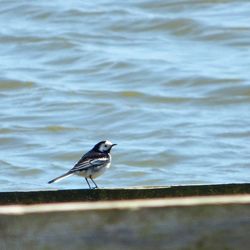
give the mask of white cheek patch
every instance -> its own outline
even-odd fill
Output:
[[[108,151],[112,146],[113,144],[109,141],[104,141],[106,142],[99,146],[101,147],[98,149],[102,152]]]
[[[103,152],[106,150],[107,150],[104,144],[103,143],[100,147],[100,151]]]
[[[106,151],[110,148],[109,145],[103,145],[100,147],[100,151],[104,152],[105,151]]]

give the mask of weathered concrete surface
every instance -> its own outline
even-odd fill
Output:
[[[0,250],[18,249],[22,250],[31,249],[68,249],[106,250],[110,249],[119,250],[136,250],[140,249],[147,250],[155,249],[160,250],[171,250],[175,249],[186,250],[231,250],[249,249],[250,241],[250,184],[228,184],[226,185],[205,185],[162,187],[149,187],[122,189],[72,190],[64,190],[29,192],[4,192],[0,193],[0,246]],[[201,198],[200,195],[209,195]],[[225,194],[234,194],[229,196]]]
[[[244,184],[229,184],[207,185],[174,186],[166,187],[138,187],[130,188],[108,189],[101,189],[91,190],[87,189],[67,190],[38,191],[26,192],[0,192],[0,205],[9,204],[23,204],[46,203],[60,202],[77,201],[88,201],[111,200],[143,199],[148,198],[180,197],[190,196],[211,195],[241,194],[250,194],[250,184],[246,183]]]
[[[19,215],[35,213],[43,213],[66,212],[74,211],[105,210],[120,210],[128,209],[135,210],[146,208],[179,207],[197,206],[210,205],[216,205],[220,206],[227,205],[236,205],[246,204],[250,205],[250,195],[225,195],[221,196],[200,196],[172,198],[143,199],[131,200],[100,201],[96,202],[91,201],[85,202],[77,202],[55,203],[50,203],[18,205],[4,205],[0,206],[0,215]]]
[[[240,250],[249,249],[250,241],[250,195],[220,196],[198,197],[172,198],[143,200],[90,202],[77,203],[5,206],[0,207],[0,250],[15,249],[64,249],[115,250],[136,250],[140,249],[147,250],[155,249],[160,250],[182,249],[187,250],[221,250],[225,249]],[[35,209],[38,205],[39,210]]]

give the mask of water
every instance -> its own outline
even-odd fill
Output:
[[[1,191],[67,188],[87,188],[85,181],[78,177],[72,177],[56,184],[48,185],[47,181],[69,170],[79,158],[97,142],[106,138],[119,145],[113,151],[113,161],[112,168],[96,181],[100,187],[113,187],[147,185],[176,185],[181,184],[249,182],[250,170],[250,150],[249,146],[250,132],[250,77],[249,73],[250,59],[250,3],[246,1],[234,1],[230,0],[206,1],[159,1],[147,0],[119,2],[110,0],[102,1],[2,1],[0,3],[0,70],[0,98],[1,102],[0,117],[0,175]]]

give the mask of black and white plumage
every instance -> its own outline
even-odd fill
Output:
[[[118,145],[116,144],[112,144],[110,141],[106,140],[107,141],[102,141],[96,144],[90,151],[83,155],[81,159],[75,164],[73,168],[64,174],[48,182],[50,184],[54,182],[57,182],[65,178],[75,174],[84,177],[90,189],[91,189],[90,182],[89,184],[88,177],[94,184],[96,189],[97,188],[98,188],[97,184],[92,180],[104,173],[104,171],[110,167],[111,163],[111,154],[110,152],[113,146]]]

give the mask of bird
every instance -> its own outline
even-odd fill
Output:
[[[111,164],[111,150],[113,146],[117,145],[108,140],[103,140],[105,141],[101,141],[95,145],[92,149],[82,156],[80,160],[74,165],[74,167],[64,174],[48,182],[48,184],[50,184],[56,182],[73,175],[76,175],[84,177],[89,187],[89,189],[92,189],[88,179],[90,179],[95,186],[93,189],[98,188],[97,184],[95,183],[94,179],[99,176],[105,172],[105,170],[109,168]]]

